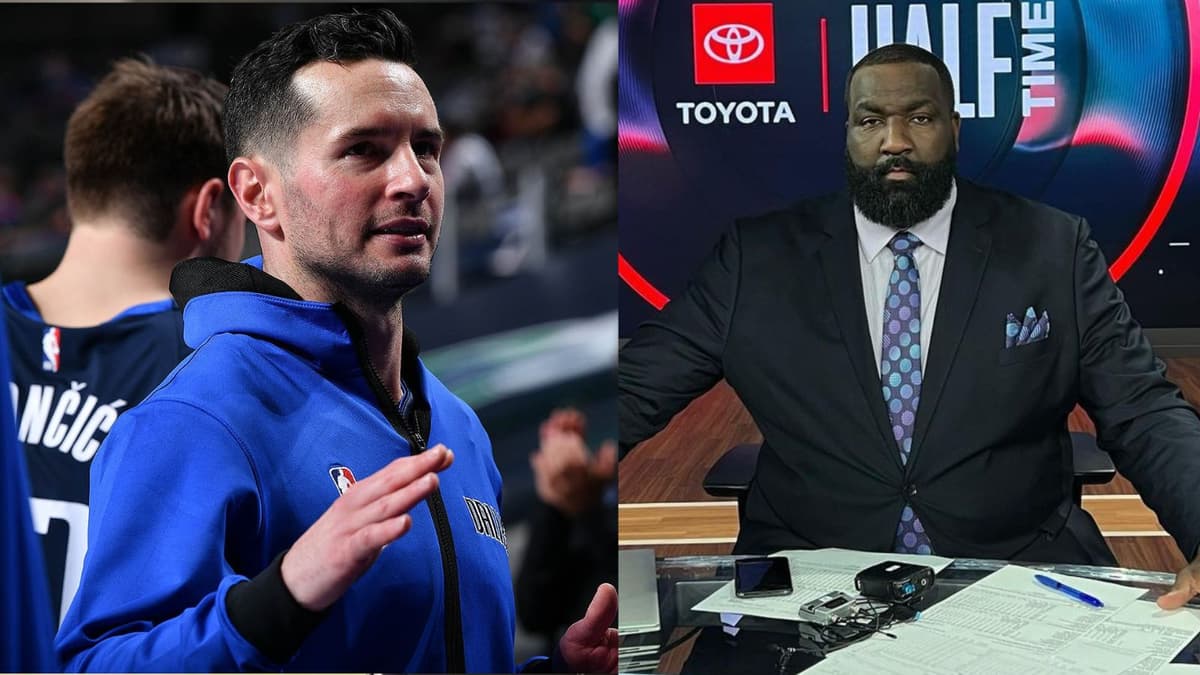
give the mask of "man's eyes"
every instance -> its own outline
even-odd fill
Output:
[[[343,152],[343,156],[348,156],[352,157],[359,156],[377,156],[381,151],[374,143],[368,142],[361,142],[353,145],[348,148]]]
[[[909,121],[915,124],[923,126],[931,124],[934,120],[934,116],[927,114],[918,114],[910,116]],[[867,128],[873,128],[883,125],[883,119],[876,117],[868,117],[860,120],[858,124],[862,127]]]
[[[419,157],[430,157],[436,159],[440,153],[440,144],[433,141],[418,141],[413,144],[414,153]]]
[[[392,150],[377,143],[364,141],[350,146],[343,151],[342,157],[350,157],[378,158],[389,155]],[[440,154],[441,144],[434,141],[417,141],[413,143],[413,151],[416,157],[437,159]]]

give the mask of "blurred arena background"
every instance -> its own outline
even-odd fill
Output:
[[[449,139],[443,157],[447,202],[442,238],[429,283],[405,299],[405,319],[420,338],[425,362],[447,385],[476,409],[493,439],[496,459],[505,480],[504,515],[514,567],[521,561],[525,521],[537,500],[527,457],[537,444],[537,425],[557,406],[574,405],[589,416],[588,444],[616,437],[615,376],[617,339],[616,288],[616,4],[603,2],[545,3],[397,4],[392,9],[413,29],[418,48],[417,68],[432,92]],[[191,67],[226,82],[236,61],[266,36],[289,22],[333,10],[335,5],[185,4],[107,4],[99,5],[0,5],[0,40],[8,52],[0,64],[0,277],[36,281],[52,271],[62,253],[70,227],[65,205],[61,142],[68,115],[116,58],[145,53],[161,64]],[[518,656],[545,648],[519,635]],[[258,254],[253,225],[249,225],[245,256]]]

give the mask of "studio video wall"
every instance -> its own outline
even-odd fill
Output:
[[[959,176],[1017,193],[1086,217],[1137,319],[1148,328],[1200,328],[1200,177],[1200,0],[1053,0],[1018,2],[854,2],[847,0],[794,0],[708,3],[683,0],[620,0],[619,139],[620,334],[625,337],[685,287],[687,279],[734,218],[781,208],[797,200],[844,187],[845,81],[850,66],[872,48],[893,42],[917,43],[944,59],[956,84],[956,107],[962,118]]]

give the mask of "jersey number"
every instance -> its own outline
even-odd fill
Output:
[[[72,502],[37,498],[30,498],[34,530],[42,536],[49,534],[51,520],[63,520],[68,527],[66,558],[63,574],[62,599],[58,616],[60,625],[79,586],[88,538],[88,519],[89,509],[87,505]]]

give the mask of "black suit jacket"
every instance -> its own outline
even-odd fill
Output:
[[[939,555],[1112,564],[1112,557],[1089,516],[1071,506],[1072,454],[1065,419],[1079,401],[1097,424],[1098,439],[1188,555],[1200,544],[1200,421],[1169,381],[1114,283],[1083,219],[1022,198],[960,182],[930,344],[925,346],[924,378],[909,461],[903,465],[891,431],[876,365],[880,348],[869,339],[851,200],[845,194],[802,202],[787,210],[738,221],[699,270],[687,290],[638,331],[620,352],[619,407],[623,450],[655,434],[688,403],[724,376],[736,391],[765,437],[736,549],[746,551],[835,546],[867,550],[891,551],[901,509],[911,502]],[[1028,306],[1050,313],[1050,338],[1020,347],[1005,349],[1005,315],[1022,315]]]

